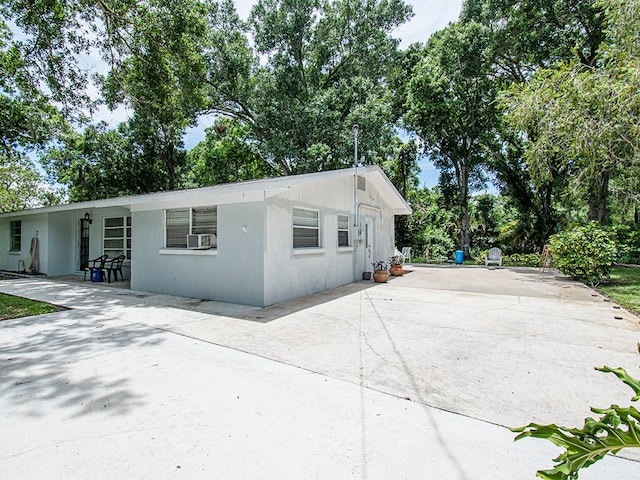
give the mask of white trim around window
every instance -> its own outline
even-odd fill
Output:
[[[292,233],[293,249],[317,249],[321,247],[320,216],[320,212],[317,210],[297,207],[293,207],[292,218]]]
[[[337,214],[337,224],[338,246],[339,249],[349,247],[351,246],[350,225],[350,219],[349,215]]]
[[[9,254],[20,254],[22,247],[22,224],[21,220],[11,220],[10,223],[10,245]]]
[[[164,248],[160,250],[162,254],[173,253],[183,250],[190,253],[196,252],[196,250],[187,249],[187,235],[196,234],[206,234],[210,235],[211,243],[211,249],[217,249],[217,206],[171,209],[165,210],[165,239]]]
[[[111,258],[115,258],[123,253],[126,257],[126,260],[131,260],[132,251],[131,247],[132,229],[131,216],[119,216],[117,217],[105,217],[103,220],[103,254],[107,254]]]

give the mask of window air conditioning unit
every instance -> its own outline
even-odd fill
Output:
[[[207,249],[211,248],[211,239],[209,234],[191,234],[187,236],[187,249]]]

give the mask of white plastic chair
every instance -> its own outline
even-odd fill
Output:
[[[502,256],[501,251],[498,247],[493,247],[488,251],[488,255],[485,259],[485,266],[489,267],[489,264],[496,264],[500,267],[502,267]]]
[[[404,257],[403,264],[405,260],[406,261],[410,263],[411,261],[411,247],[403,247],[402,250],[401,255]]]

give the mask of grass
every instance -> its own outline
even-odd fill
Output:
[[[60,310],[61,308],[50,304],[31,300],[20,297],[2,294],[0,294],[0,321],[4,320],[24,317],[49,313],[55,312]]]
[[[610,279],[601,283],[598,287],[599,291],[621,306],[630,311],[640,314],[640,268],[614,267],[611,272]]]

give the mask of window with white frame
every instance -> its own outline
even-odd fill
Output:
[[[319,211],[315,210],[293,207],[293,248],[312,248],[320,246]]]
[[[194,234],[209,234],[211,247],[215,248],[217,245],[217,206],[206,207],[175,209],[166,210],[165,224],[166,226],[166,248],[187,248],[187,235]]]
[[[109,217],[104,219],[103,242],[103,254],[109,255],[109,258],[114,258],[120,255],[124,254],[129,261],[131,258],[131,239],[132,225],[130,216],[123,216],[121,217]]]
[[[338,247],[349,247],[349,215],[338,215]]]
[[[19,220],[17,221],[10,221],[10,252],[21,252],[21,240],[22,236],[21,225],[21,221]]]

